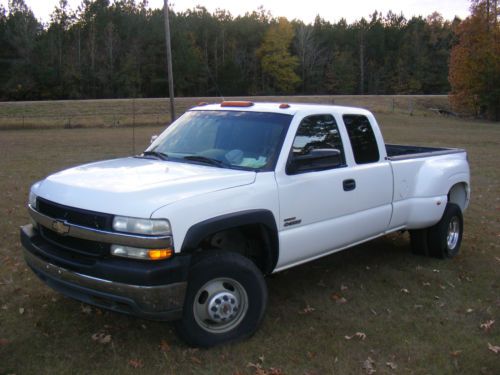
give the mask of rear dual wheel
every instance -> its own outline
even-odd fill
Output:
[[[463,233],[463,218],[461,210],[459,206],[452,203],[448,203],[442,217],[438,223],[429,228],[410,231],[411,246],[413,254],[422,255],[428,255],[439,259],[451,258],[457,255],[460,249]]]

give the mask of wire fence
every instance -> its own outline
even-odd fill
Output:
[[[0,130],[15,129],[59,128],[66,129],[94,127],[99,128],[135,127],[140,126],[167,126],[171,121],[171,116],[169,110],[168,99],[162,98],[155,99],[115,99],[62,101],[24,102],[6,102],[0,103]],[[433,114],[454,115],[449,108],[447,96],[366,96],[281,96],[259,97],[232,97],[225,100],[249,100],[262,102],[313,103],[343,105],[361,107],[380,113],[397,113],[409,115],[428,115]],[[221,102],[222,98],[206,97],[198,98],[176,98],[176,111],[178,115],[201,102],[217,103]]]

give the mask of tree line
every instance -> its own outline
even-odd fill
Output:
[[[459,24],[456,30],[458,41],[452,48],[450,63],[449,78],[452,90],[450,96],[451,105],[456,108],[466,109],[479,117],[484,117],[496,121],[500,121],[500,7],[497,0],[471,0],[471,16]]]
[[[446,21],[438,14],[407,19],[402,14],[374,12],[371,16],[349,24],[344,19],[332,24],[319,16],[311,24],[274,17],[263,8],[241,16],[234,16],[223,9],[210,13],[203,6],[180,12],[171,11],[172,48],[176,96],[212,96],[294,94],[447,94],[450,89],[448,74],[450,51],[456,40],[454,30],[461,20]],[[149,9],[145,0],[137,3],[133,0],[83,0],[76,11],[69,8],[66,0],[60,0],[46,25],[40,22],[23,0],[10,0],[8,10],[0,6],[0,99],[11,100],[157,97],[168,96],[165,56],[163,13],[161,9]]]

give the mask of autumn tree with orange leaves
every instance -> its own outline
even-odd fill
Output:
[[[449,71],[449,79],[451,86],[450,100],[453,107],[460,112],[472,112],[478,117],[484,117],[496,121],[500,121],[500,8],[497,0],[472,0],[471,15],[458,25],[456,32],[459,41],[452,50]]]

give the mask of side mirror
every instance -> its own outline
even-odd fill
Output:
[[[150,144],[151,144],[160,136],[156,135],[153,135],[150,140]]]
[[[310,171],[315,171],[334,168],[342,165],[341,151],[337,149],[314,149],[304,155],[300,155],[292,156],[287,166],[287,174],[295,174]]]

